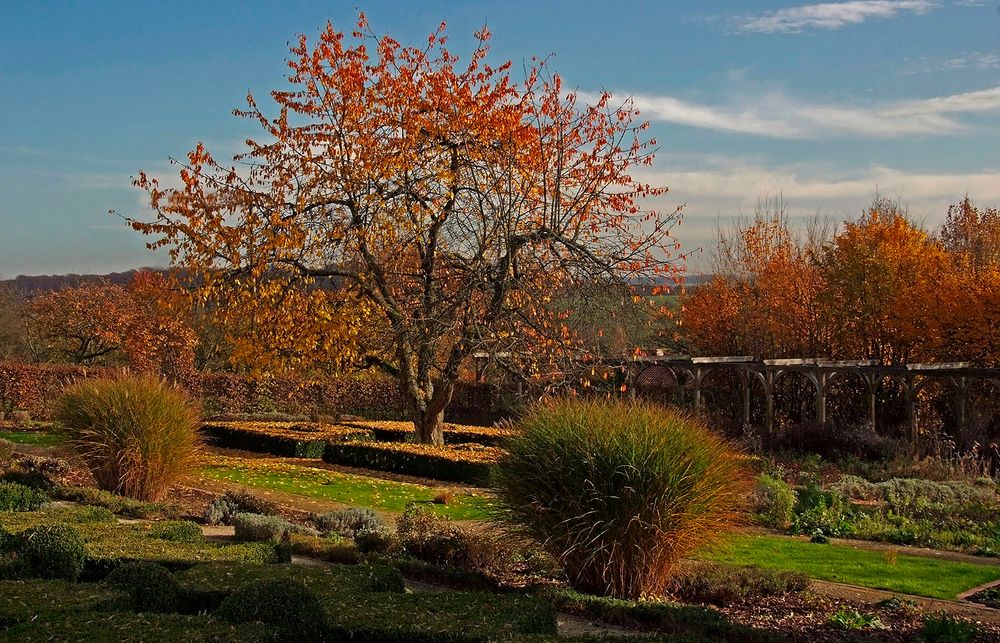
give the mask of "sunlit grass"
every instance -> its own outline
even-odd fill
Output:
[[[728,547],[703,555],[707,560],[739,564],[751,564],[778,570],[799,571],[812,578],[934,598],[953,599],[959,594],[979,585],[1000,579],[1000,565],[967,563],[907,554],[893,550],[884,552],[836,544],[814,544],[807,541],[773,536],[748,535],[735,538]]]
[[[487,518],[491,500],[483,496],[467,494],[456,494],[447,505],[431,504],[440,489],[414,484],[341,473],[324,469],[264,459],[244,459],[229,457],[212,457],[200,469],[202,475],[212,479],[263,489],[287,493],[390,512],[402,512],[409,503],[424,503],[437,514],[459,520],[482,520]]]
[[[43,431],[0,431],[0,439],[8,440],[15,443],[24,445],[48,447],[60,444],[65,440],[60,434]]]

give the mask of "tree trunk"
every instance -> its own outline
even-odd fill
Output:
[[[429,385],[430,390],[422,390],[423,395],[411,400],[412,414],[415,430],[416,440],[421,443],[432,444],[440,446],[444,444],[444,411],[451,400],[454,387],[454,383],[442,383],[437,387]]]

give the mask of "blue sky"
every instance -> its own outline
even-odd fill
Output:
[[[661,207],[685,204],[685,221],[676,232],[686,249],[710,248],[716,221],[751,211],[760,195],[782,193],[794,221],[817,215],[838,219],[856,216],[876,190],[908,204],[911,214],[931,228],[965,192],[984,205],[1000,204],[1000,0],[862,0],[820,3],[726,1],[682,2],[497,1],[455,2],[179,2],[11,2],[0,3],[0,275],[99,272],[165,263],[108,211],[142,215],[142,194],[131,188],[130,177],[141,168],[157,176],[172,174],[165,161],[203,140],[219,157],[232,152],[252,129],[230,114],[250,89],[259,96],[283,83],[288,42],[301,32],[312,36],[328,20],[348,31],[361,7],[377,32],[388,32],[403,42],[419,42],[444,19],[455,51],[462,52],[482,23],[491,26],[493,59],[519,61],[552,54],[552,67],[582,93],[607,89],[619,96],[634,95],[662,148],[648,178],[672,189]],[[705,252],[694,259],[694,270],[705,262]]]

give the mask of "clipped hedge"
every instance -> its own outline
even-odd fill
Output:
[[[499,448],[468,444],[457,447],[438,447],[424,444],[369,442],[348,442],[344,443],[328,443],[323,456],[324,461],[329,463],[397,473],[480,486],[490,486],[493,465],[504,452]]]
[[[282,558],[275,543],[244,543],[228,544],[209,541],[187,542],[163,539],[156,523],[120,524],[94,515],[94,507],[44,507],[38,512],[0,514],[0,527],[16,535],[33,528],[71,525],[83,540],[85,556],[81,578],[89,580],[102,579],[117,567],[129,562],[147,561],[157,563],[171,570],[185,569],[200,563],[233,561],[243,563],[269,564],[279,562]]]
[[[310,423],[278,422],[235,421],[233,422],[209,422],[202,425],[201,429],[210,439],[214,445],[226,448],[238,449],[284,457],[317,459],[322,457],[326,443],[355,439],[369,439],[373,436],[370,431],[359,427]]]
[[[444,439],[446,445],[464,444],[479,444],[485,446],[502,446],[504,441],[514,434],[514,430],[507,427],[493,427],[445,423],[444,428]],[[344,421],[343,424],[349,426],[371,431],[377,441],[394,442],[406,442],[412,440],[414,435],[414,426],[411,422],[393,421]]]

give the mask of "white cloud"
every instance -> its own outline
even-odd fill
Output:
[[[761,195],[783,195],[791,222],[802,222],[817,215],[837,221],[856,217],[876,193],[899,199],[908,206],[911,216],[929,228],[935,228],[942,223],[948,207],[968,194],[979,204],[993,207],[1000,203],[1000,166],[972,172],[912,171],[881,165],[839,171],[820,164],[770,165],[754,158],[736,159],[699,155],[691,157],[661,157],[655,166],[635,177],[650,184],[670,186],[670,192],[657,199],[656,206],[663,211],[670,211],[679,204],[684,204],[685,222],[674,231],[685,252],[701,248],[709,251],[714,243],[714,231],[718,220],[723,223],[740,214],[751,214]]]
[[[668,96],[634,95],[633,99],[643,118],[712,130],[791,139],[811,139],[849,135],[882,138],[891,138],[919,135],[953,134],[967,128],[955,115],[964,113],[1000,111],[1000,86],[992,88],[933,98],[883,103],[865,107],[818,103],[792,98],[779,91],[740,98],[738,103],[719,105],[703,104]],[[584,93],[581,97],[592,101],[595,96]]]
[[[844,2],[831,2],[782,8],[777,10],[753,14],[747,14],[734,18],[731,23],[735,31],[742,33],[797,33],[809,29],[832,30],[855,24],[859,24],[874,18],[890,18],[902,13],[926,14],[938,6],[929,0],[852,0]]]

